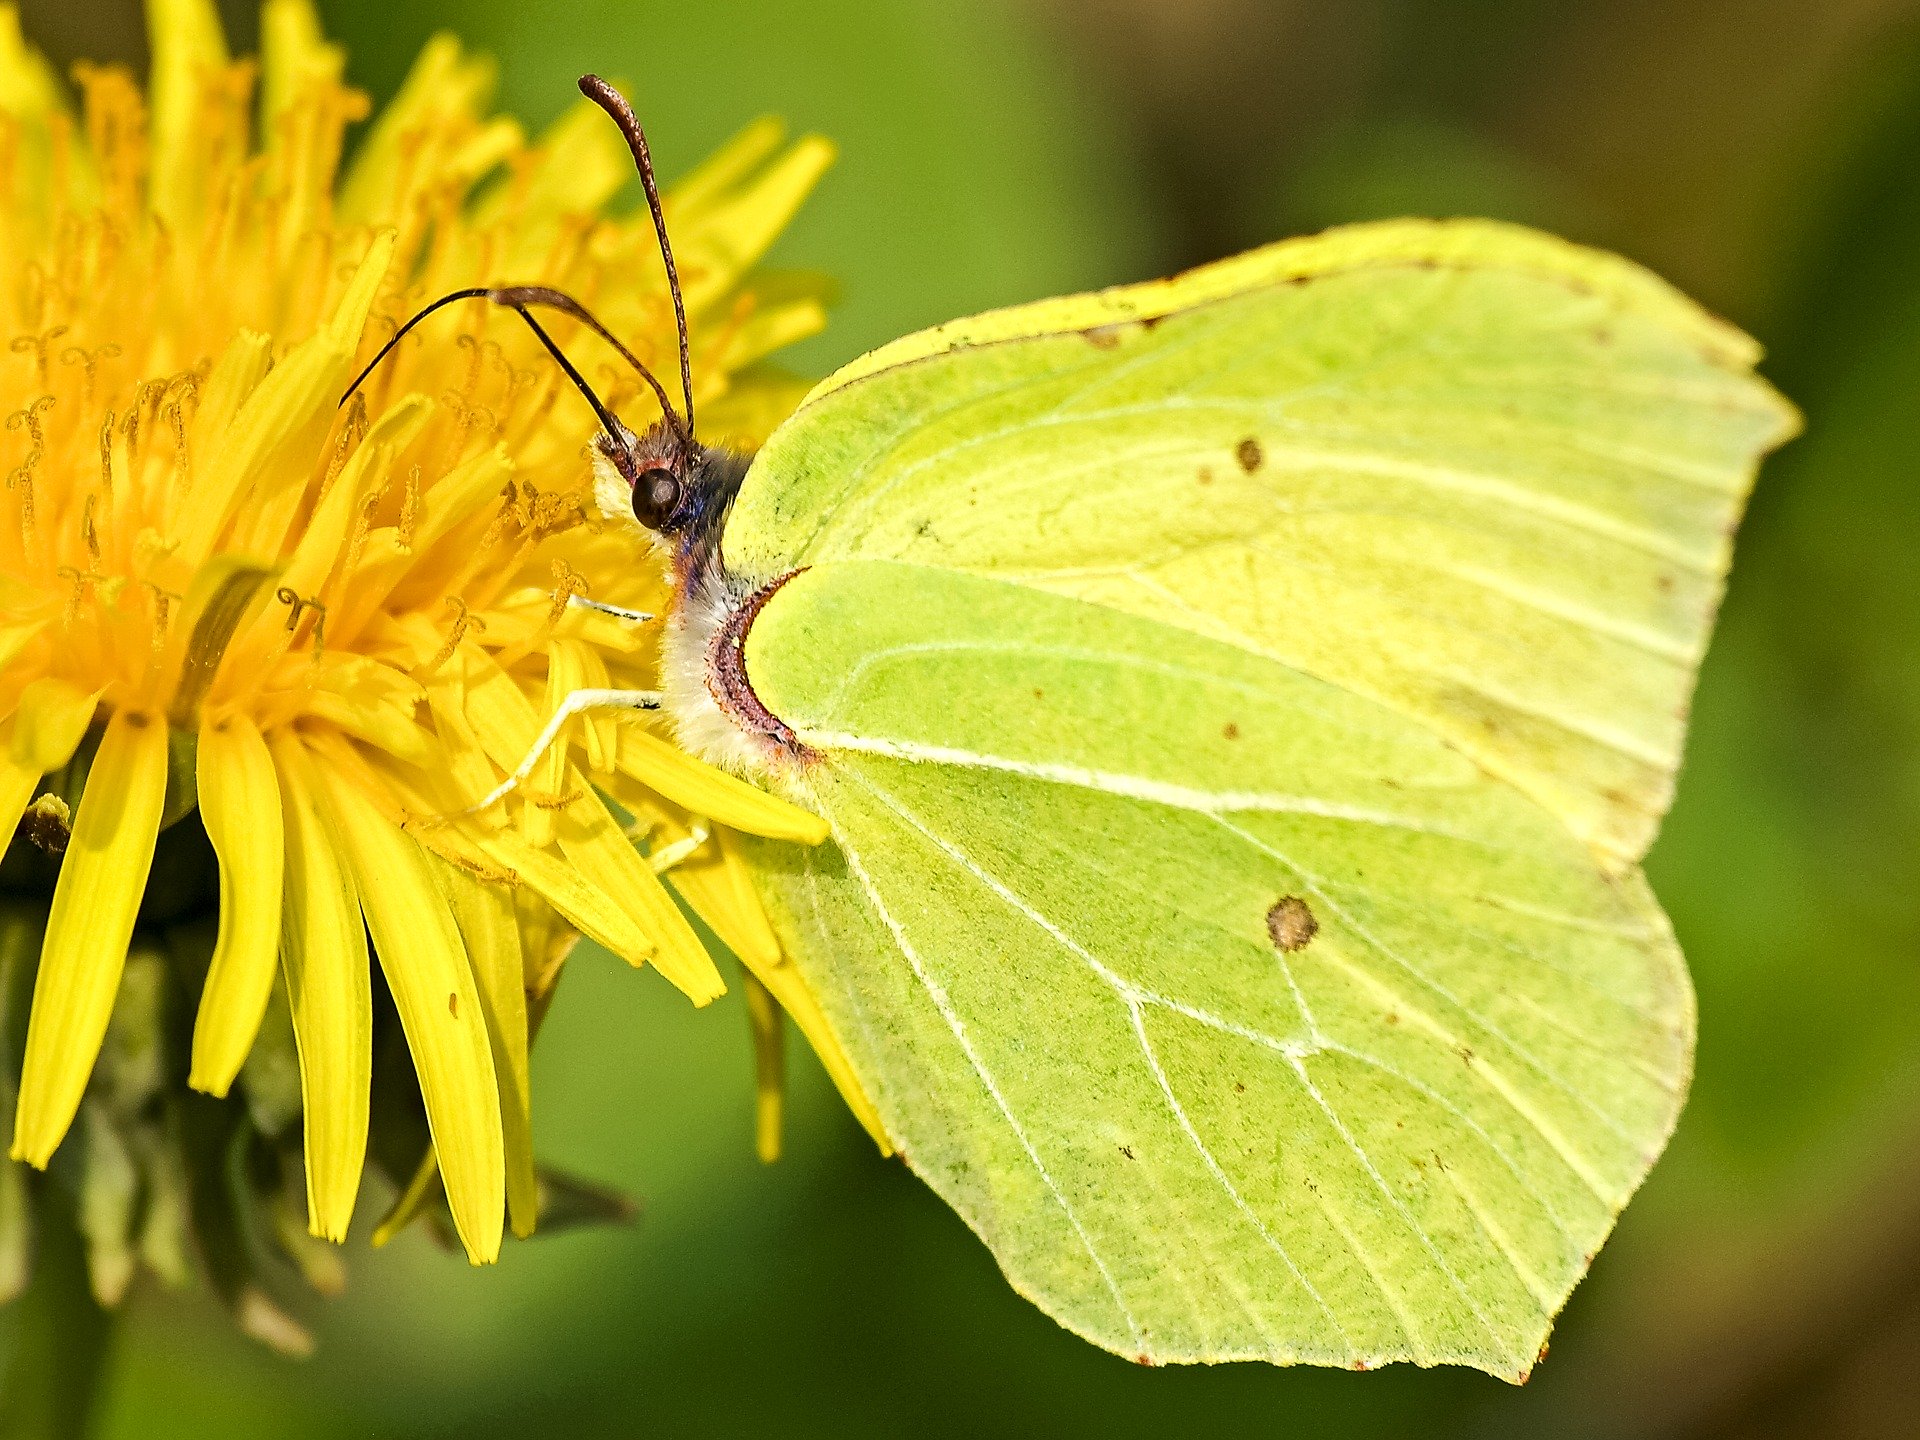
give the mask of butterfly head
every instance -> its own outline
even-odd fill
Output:
[[[705,552],[717,534],[746,470],[746,457],[724,447],[702,445],[665,418],[639,435],[617,420],[593,439],[595,498],[602,515],[629,518],[676,552]]]

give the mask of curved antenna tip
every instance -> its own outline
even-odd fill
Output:
[[[694,432],[694,412],[691,379],[689,331],[682,292],[664,218],[662,204],[644,131],[631,106],[615,87],[597,75],[590,73],[581,76],[577,83],[580,92],[606,112],[616,124],[625,139],[640,176],[659,243],[675,315],[679,343],[684,412],[688,434]]]

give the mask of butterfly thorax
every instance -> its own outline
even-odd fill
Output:
[[[736,772],[765,776],[785,770],[800,750],[790,729],[762,705],[746,677],[743,645],[755,614],[787,576],[768,582],[734,575],[726,568],[721,541],[725,521],[753,458],[750,454],[684,439],[664,420],[639,436],[622,426],[618,435],[599,437],[594,448],[595,499],[603,514],[640,528],[671,570],[673,600],[663,637],[660,682],[663,705],[683,746],[702,758]]]

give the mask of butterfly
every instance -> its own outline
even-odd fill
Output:
[[[1688,1088],[1696,1030],[1693,992],[1670,926],[1638,866],[1673,795],[1691,693],[1730,562],[1731,538],[1763,455],[1795,432],[1796,412],[1754,373],[1757,345],[1630,262],[1502,223],[1410,220],[1333,229],[1154,282],[993,312],[900,339],[830,375],[751,458],[697,440],[679,291],[683,405],[639,435],[608,412],[524,308],[549,304],[606,331],[557,291],[473,291],[520,311],[597,409],[593,462],[600,507],[665,551],[675,581],[658,693],[573,696],[547,730],[598,704],[664,708],[683,746],[817,812],[831,832],[824,845],[742,841],[767,913],[909,1164],[982,1236],[1016,1289],[1087,1340],[1144,1362],[1462,1363],[1524,1379],[1557,1313],[1669,1137]],[[627,134],[672,265],[641,126],[611,86],[580,82]]]

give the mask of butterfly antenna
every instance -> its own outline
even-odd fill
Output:
[[[521,318],[592,407],[608,437],[625,451],[628,447],[623,434],[623,428],[553,339],[525,307],[511,302],[501,302]]]
[[[677,324],[686,434],[694,432],[694,411],[691,382],[689,333],[681,289],[664,219],[663,210],[644,132],[632,108],[613,86],[594,74],[582,75],[577,88],[613,118],[627,142],[640,175],[661,250]]]
[[[510,286],[492,288],[484,293],[497,304],[524,312],[521,307],[538,306],[556,310],[585,325],[609,344],[647,383],[657,398],[663,414],[684,442],[691,440],[690,428],[675,411],[662,384],[646,364],[582,304],[564,292],[546,286]]]
[[[483,299],[518,314],[594,409],[608,435],[618,443],[624,444],[614,416],[527,308],[533,306],[551,308],[582,322],[614,348],[642,377],[655,393],[664,414],[684,441],[690,437],[657,377],[625,344],[577,300],[563,292],[545,286],[512,286],[504,287],[474,287],[451,292],[430,303],[401,326],[349,386],[339,402],[343,406],[405,335],[438,309],[463,299]]]
[[[430,303],[401,325],[347,388],[338,403],[343,406],[407,334],[429,316],[445,306],[464,299],[490,297],[490,292],[484,288],[470,288],[453,291]]]

